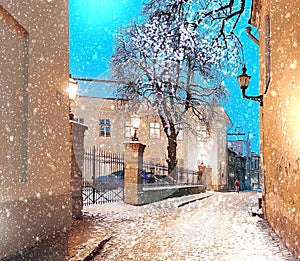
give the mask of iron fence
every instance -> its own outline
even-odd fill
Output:
[[[124,195],[124,157],[123,153],[115,153],[104,151],[98,148],[94,147],[85,151],[84,155],[83,178],[83,189],[82,193],[83,197],[83,204],[86,206],[94,204],[102,204],[123,201]],[[142,182],[144,186],[176,185],[196,185],[203,184],[201,174],[200,172],[189,170],[180,166],[176,168],[176,170],[169,174],[167,165],[153,163],[151,160],[143,160],[143,173]]]
[[[115,153],[104,151],[95,147],[86,150],[84,154],[83,182],[83,189],[82,193],[83,197],[83,203],[85,206],[95,204],[101,204],[115,202],[123,200],[124,188],[124,158],[123,153]]]
[[[189,169],[183,167],[177,166],[173,172],[169,174],[167,165],[153,163],[151,160],[144,160],[143,166],[143,170],[145,170],[147,174],[152,175],[154,176],[155,180],[152,184],[168,184],[195,185],[199,185],[199,184],[203,185],[202,177],[202,173],[198,171],[189,170]]]

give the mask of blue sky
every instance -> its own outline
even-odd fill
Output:
[[[70,72],[73,77],[109,79],[109,60],[113,50],[113,36],[117,31],[120,25],[128,25],[133,18],[138,19],[139,13],[142,5],[140,0],[70,0],[69,5],[70,29]],[[241,92],[236,77],[227,80],[225,83],[230,93],[228,101],[223,104],[234,125],[230,131],[234,131],[237,126],[241,126],[239,130],[244,133],[250,133],[252,151],[259,152],[259,106],[258,102],[253,101],[241,98]],[[247,74],[252,76],[247,95],[259,95],[259,65],[258,46],[247,37],[245,29],[248,24],[247,22],[250,16],[251,4],[251,0],[246,0],[247,9],[240,21],[236,33],[239,35],[244,47],[245,61],[247,68]],[[113,96],[113,90],[107,85],[99,83],[86,83],[80,82],[80,87],[83,95],[97,96],[101,93],[102,96]],[[241,139],[245,139],[248,135],[235,137]],[[254,27],[252,31],[256,32]]]

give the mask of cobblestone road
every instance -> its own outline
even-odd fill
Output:
[[[168,260],[172,261],[193,260],[215,260],[219,261],[228,260],[273,260],[298,260],[285,247],[278,237],[272,231],[266,222],[258,217],[252,217],[249,212],[250,207],[257,204],[257,197],[255,192],[227,193],[221,193],[207,192],[207,193],[166,200],[143,206],[137,207],[121,204],[110,204],[100,207],[97,211],[90,209],[88,213],[98,216],[101,226],[111,230],[113,236],[94,260],[119,261]]]

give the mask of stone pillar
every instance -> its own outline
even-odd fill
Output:
[[[211,190],[213,189],[212,184],[212,168],[207,167],[205,170],[205,182],[206,188],[207,190]]]
[[[124,178],[124,203],[132,205],[139,205],[143,204],[142,195],[142,176],[141,174],[143,166],[143,156],[144,150],[146,146],[137,141],[128,142],[124,143],[125,147],[124,160],[125,169]]]
[[[72,204],[72,215],[73,219],[82,219],[83,198],[82,197],[82,176],[84,160],[84,134],[88,127],[80,123],[74,121],[70,121],[70,125],[72,141],[71,154],[71,182]]]
[[[199,166],[198,164],[198,171],[197,184],[206,184],[204,183],[206,179],[205,175],[205,171],[206,167],[202,162]]]

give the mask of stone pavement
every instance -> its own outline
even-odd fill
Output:
[[[95,218],[99,218],[103,226],[111,229],[112,236],[93,260],[119,261],[134,260],[168,260],[177,261],[188,260],[192,261],[207,260],[258,260],[262,261],[266,260],[298,260],[284,245],[278,236],[271,230],[266,221],[258,217],[253,217],[249,211],[257,202],[257,196],[255,192],[225,193],[209,192],[205,193],[166,200],[143,206],[135,207],[122,204],[111,204],[95,209],[87,209]]]
[[[252,207],[257,205],[257,195],[253,192],[229,193],[206,192],[198,194],[169,199],[142,206],[132,206],[121,203],[116,203],[84,208],[84,220],[74,221],[70,233],[61,235],[41,244],[36,248],[20,254],[8,261],[38,261],[42,260],[53,261],[67,260],[72,261],[86,261],[90,260],[113,261],[157,261],[181,261],[186,260],[190,261],[215,260],[219,261],[234,260],[257,260],[261,261],[268,260],[287,260],[294,261],[298,260],[285,246],[278,236],[271,230],[266,221],[256,216],[252,216],[250,212]]]

